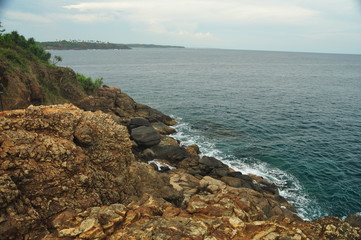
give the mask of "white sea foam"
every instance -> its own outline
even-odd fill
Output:
[[[168,164],[161,162],[160,162],[155,159],[147,162],[149,163],[147,164],[152,164],[152,163],[156,165],[159,171],[160,170],[161,170],[162,167],[168,167],[170,170],[175,169],[177,168],[171,166]]]
[[[175,126],[177,133],[171,135],[178,140],[184,145],[198,144],[202,155],[214,157],[222,161],[234,169],[243,173],[244,174],[252,174],[263,177],[271,182],[275,183],[279,189],[281,195],[291,204],[296,208],[299,216],[305,220],[311,220],[326,214],[321,209],[316,200],[312,199],[307,193],[297,178],[291,174],[281,170],[259,160],[252,158],[248,158],[238,159],[234,156],[225,154],[220,150],[216,148],[215,143],[211,142],[211,140],[207,139],[198,131],[191,128],[188,123],[181,122],[181,118],[177,120],[181,123]]]

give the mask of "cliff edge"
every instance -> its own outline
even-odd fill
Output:
[[[186,146],[168,135],[175,132],[171,126],[177,123],[174,119],[146,105],[137,103],[117,87],[102,87],[88,95],[77,81],[75,74],[71,69],[57,67],[47,63],[49,56],[33,44],[34,40],[27,40],[13,33],[10,40],[2,36],[0,40],[0,72],[1,100],[0,125],[0,239],[110,239],[201,239],[205,240],[228,239],[361,239],[360,218],[356,216],[348,218],[347,222],[335,217],[325,217],[311,222],[300,219],[295,210],[279,193],[275,185],[260,177],[237,172],[215,158],[200,155],[198,145]],[[15,45],[5,45],[17,41]]]
[[[198,156],[196,146],[180,146],[178,142],[156,130],[152,133],[160,138],[146,146],[145,141],[133,138],[134,129],[153,128],[151,118],[132,117],[126,126],[114,122],[114,116],[98,111],[94,112],[82,110],[70,104],[51,106],[31,106],[23,110],[4,111],[0,113],[0,239],[7,239],[360,239],[361,230],[333,217],[327,217],[311,222],[303,221],[295,214],[294,209],[279,195],[275,186],[263,179],[255,176],[248,176],[234,171],[216,159]],[[156,160],[163,168],[149,163],[148,159]]]

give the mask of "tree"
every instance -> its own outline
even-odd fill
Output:
[[[62,61],[62,57],[60,56],[56,56],[56,54],[53,58],[52,62],[55,66],[57,63]]]

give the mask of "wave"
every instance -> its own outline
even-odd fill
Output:
[[[181,121],[183,119],[172,116],[178,120],[179,124],[173,127],[178,131],[171,136],[180,141],[182,145],[188,145],[197,144],[199,147],[201,152],[201,156],[209,156],[217,158],[235,170],[243,173],[244,174],[253,174],[264,178],[275,184],[279,189],[280,195],[286,199],[289,203],[295,207],[299,216],[305,220],[312,220],[327,215],[322,209],[315,199],[310,196],[296,177],[289,173],[274,167],[269,164],[254,158],[236,158],[235,156],[224,153],[222,150],[216,147],[216,142],[212,142],[212,140],[205,137],[199,130],[192,128],[190,124]]]

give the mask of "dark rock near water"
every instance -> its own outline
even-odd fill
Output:
[[[161,122],[155,122],[151,124],[153,128],[154,128],[161,134],[165,135],[169,135],[174,133],[177,131],[174,128],[170,127],[167,125]]]
[[[227,168],[229,167],[217,159],[213,157],[208,157],[204,156],[206,157],[202,157],[199,161],[200,164],[205,166],[210,169],[218,168],[222,168],[227,167]]]
[[[129,123],[129,128],[131,129],[136,128],[142,126],[148,127],[150,126],[150,122],[147,119],[139,117],[135,117],[137,118],[132,118]]]
[[[141,155],[142,159],[146,160],[144,161],[149,161],[155,159],[156,157],[156,153],[155,155],[154,151],[149,148],[148,148],[144,150]]]
[[[159,133],[152,127],[140,126],[142,127],[138,127],[131,130],[131,137],[138,145],[146,147],[150,147],[158,144],[159,143],[161,138]]]
[[[157,158],[167,160],[171,163],[176,163],[184,159],[188,156],[187,152],[183,147],[177,146],[154,146],[156,147],[152,147],[152,149],[154,152]]]
[[[174,119],[169,116],[166,115],[161,112],[146,105],[142,104],[136,104],[135,109],[137,112],[138,116],[144,117],[148,119],[150,122],[154,122],[158,121],[162,122],[167,125],[171,126],[177,124],[177,123]]]
[[[361,228],[361,215],[355,214],[351,214],[353,215],[348,215],[346,219],[345,218],[345,222],[349,223],[351,226]]]

